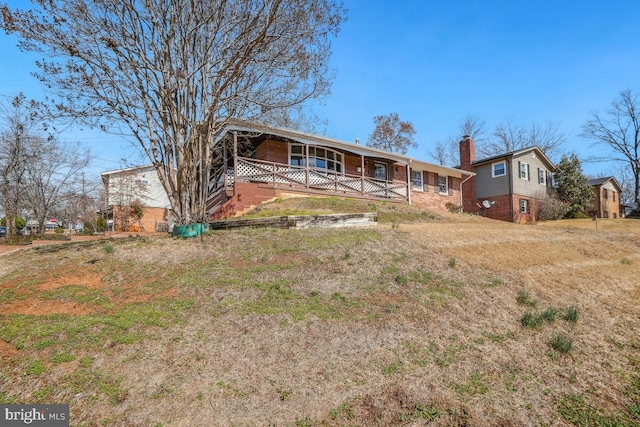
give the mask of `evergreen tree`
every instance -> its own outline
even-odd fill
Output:
[[[586,207],[590,205],[593,195],[591,188],[587,185],[587,179],[582,172],[581,164],[579,159],[574,153],[567,156],[563,156],[554,174],[554,186],[557,198],[562,201],[568,204],[568,209],[565,218],[577,218],[584,217],[584,211]]]

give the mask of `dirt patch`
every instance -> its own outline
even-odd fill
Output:
[[[20,353],[21,352],[12,345],[2,340],[0,340],[0,359],[17,357]]]
[[[52,300],[44,300],[37,298],[31,298],[24,300],[16,300],[2,305],[2,310],[4,314],[10,314],[33,315],[42,316],[54,314],[85,315],[95,312],[94,308],[90,306],[74,302],[68,302]]]

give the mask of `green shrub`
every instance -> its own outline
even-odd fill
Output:
[[[454,213],[459,213],[462,211],[461,206],[451,202],[447,202],[445,205],[446,208],[449,212]]]
[[[572,323],[576,323],[579,317],[577,309],[575,306],[573,306],[568,308],[565,312],[563,316],[563,319]]]
[[[549,308],[542,312],[541,317],[545,320],[553,323],[558,312],[558,309],[554,308]]]
[[[520,290],[518,293],[517,300],[519,304],[526,305],[533,307],[537,307],[537,301],[531,297],[528,291],[524,290]]]
[[[572,339],[564,334],[558,333],[559,334],[554,334],[552,338],[551,343],[552,348],[559,352],[564,354],[568,354],[573,349],[573,344]]]
[[[526,312],[521,318],[521,324],[526,327],[531,328],[538,328],[542,326],[543,324],[543,317],[535,314],[531,312]]]

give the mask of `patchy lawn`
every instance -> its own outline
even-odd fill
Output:
[[[186,240],[162,236],[125,238],[20,249],[0,256],[0,402],[5,403],[68,403],[71,407],[71,425],[174,426],[344,426],[433,425],[440,426],[531,425],[630,426],[640,424],[640,220],[599,220],[598,227],[586,221],[517,225],[463,215],[427,213],[399,205],[370,205],[380,213],[381,224],[371,228],[286,230],[254,229],[213,232],[201,238]],[[342,211],[334,206],[355,203],[348,200],[310,207],[277,203],[261,211]]]

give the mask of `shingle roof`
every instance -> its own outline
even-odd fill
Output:
[[[614,177],[608,176],[610,177],[602,177],[591,179],[587,181],[587,185],[591,186],[595,186],[600,185],[613,178]]]

